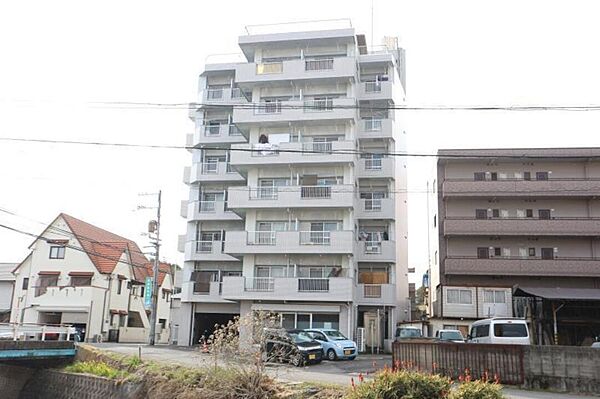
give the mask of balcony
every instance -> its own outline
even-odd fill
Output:
[[[358,219],[395,219],[395,206],[393,198],[382,198],[380,199],[358,199],[358,205],[355,209],[355,217]]]
[[[192,137],[187,139],[187,145],[191,147],[197,147],[202,145],[215,144],[225,144],[244,143],[248,141],[235,124],[221,124],[215,125],[198,125],[195,132]]]
[[[38,307],[40,311],[69,312],[88,312],[90,307],[93,302],[97,303],[101,303],[105,293],[105,289],[100,287],[88,286],[55,286],[51,287],[29,287],[35,290],[35,295],[30,305]]]
[[[353,251],[353,231],[260,231],[256,232],[250,231],[232,231],[227,233],[225,244],[225,253],[236,255],[251,254],[351,254]]]
[[[186,243],[185,250],[185,257],[186,261],[239,261],[239,260],[223,252],[224,246],[224,242],[220,241],[190,241]]]
[[[548,260],[537,258],[510,258],[496,257],[488,259],[481,259],[469,257],[449,257],[444,262],[444,269],[446,274],[467,275],[534,276],[558,277],[563,276],[596,277],[600,277],[600,259],[596,258],[556,258]]]
[[[206,88],[200,91],[200,97],[201,105],[210,105],[214,104],[218,105],[239,104],[243,104],[251,102],[240,88]]]
[[[197,163],[193,164],[190,175],[190,184],[201,182],[244,182],[245,180],[239,173],[232,169],[230,164],[226,162],[206,162],[202,163]]]
[[[350,185],[335,185],[331,186],[300,186],[266,187],[254,188],[241,186],[229,188],[229,207],[233,209],[258,209],[281,208],[351,208],[354,204],[354,186]]]
[[[356,122],[358,113],[355,98],[333,98],[335,99],[311,100],[296,100],[255,104],[253,107],[236,107],[233,111],[233,117],[236,124],[240,125],[244,124],[251,125],[255,125],[260,124],[261,126],[278,125],[285,123],[297,121],[301,122],[308,121],[317,121],[334,122],[352,120]]]
[[[240,64],[236,66],[236,83],[243,84],[249,84],[267,82],[307,80],[324,79],[333,81],[337,80],[346,82],[350,79],[355,79],[357,69],[354,57],[332,57],[334,58],[312,59],[298,59],[275,62],[259,63],[252,63]]]
[[[360,159],[358,165],[359,165],[357,174],[359,178],[395,178],[395,159],[392,157],[386,157],[384,158],[366,158]]]
[[[227,208],[227,203],[224,201],[191,201],[188,205],[188,209],[187,220],[190,221],[226,220],[241,221],[241,217]]]
[[[549,219],[527,218],[498,218],[486,219],[464,218],[447,218],[444,222],[444,233],[446,236],[453,235],[516,235],[553,236],[557,235],[576,236],[598,236],[600,232],[600,218],[555,218]]]
[[[311,301],[348,302],[353,300],[353,278],[345,277],[322,278],[317,279],[309,278],[273,278],[231,277],[223,277],[222,297],[231,300],[274,300],[297,301]]]
[[[393,88],[392,90],[393,83],[390,81],[380,81],[378,82],[360,82],[357,86],[357,95],[360,100],[389,100],[393,99]]]
[[[587,197],[600,195],[600,179],[588,179],[575,178],[569,179],[530,180],[512,179],[477,181],[470,179],[446,179],[443,183],[443,197],[487,197],[491,196],[504,197],[508,196],[535,197]]]
[[[230,164],[237,168],[241,168],[263,166],[278,166],[291,164],[298,165],[306,165],[340,163],[346,164],[354,162],[356,158],[355,151],[355,145],[353,141],[337,141],[333,142],[313,142],[283,143],[277,146],[274,145],[269,147],[262,144],[255,145],[247,144],[240,144],[232,146],[232,149],[238,149],[243,151],[232,151]]]
[[[178,235],[178,241],[177,243],[178,247],[178,252],[183,253],[185,252],[185,246],[187,239],[187,238],[185,234],[181,235]]]
[[[395,241],[356,241],[357,246],[356,251],[357,262],[381,262],[394,263],[396,260],[396,250]]]
[[[394,120],[387,118],[382,118],[380,119],[361,119],[358,128],[358,139],[393,139],[393,128]]]
[[[376,305],[380,306],[384,305],[391,306],[396,306],[396,286],[393,284],[358,284],[356,292],[356,301],[358,305]]]
[[[183,283],[182,286],[181,301],[184,302],[213,303],[232,303],[222,297],[222,283],[218,282],[199,282],[189,281]]]
[[[190,184],[191,176],[191,167],[187,166],[185,168],[184,166],[183,177],[183,183],[188,185]]]

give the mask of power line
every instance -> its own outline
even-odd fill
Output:
[[[159,145],[132,143],[67,140],[6,137],[0,137],[0,141],[51,144],[84,145],[106,147],[141,148],[158,149],[187,150],[221,150],[237,152],[249,152],[257,155],[268,161],[270,156],[274,156],[278,153],[316,154],[329,155],[379,155],[389,157],[439,158],[446,159],[469,159],[473,160],[488,159],[546,159],[550,158],[557,159],[571,159],[575,160],[580,159],[589,160],[600,159],[600,155],[596,156],[584,155],[531,155],[526,153],[511,155],[505,155],[499,154],[489,155],[481,154],[477,155],[461,154],[441,154],[443,155],[424,153],[394,152],[355,150],[324,150],[288,149],[276,147],[270,148],[232,148],[216,146],[203,146],[199,147],[172,145]],[[523,149],[525,153],[529,149]],[[264,156],[263,153],[269,153]]]

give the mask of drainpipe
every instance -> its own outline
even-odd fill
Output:
[[[109,294],[109,305],[110,303],[110,296],[112,285],[112,275],[108,275],[108,289],[104,294],[103,304],[101,324],[101,328],[100,333],[104,333],[104,321],[106,316],[107,308],[107,291]]]
[[[562,304],[557,308],[556,307],[554,302],[552,302],[553,323],[554,333],[554,345],[558,345],[558,339],[557,320],[557,314],[559,310],[563,307],[564,307],[564,303]]]

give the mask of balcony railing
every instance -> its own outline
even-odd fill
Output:
[[[307,60],[305,62],[305,71],[324,70],[329,70],[333,69],[334,58],[328,58],[327,59]]]
[[[215,241],[197,241],[195,245],[195,251],[198,253],[211,253],[213,249],[213,242]]]
[[[331,186],[301,186],[301,199],[309,199],[313,198],[317,199],[326,198],[331,198]]]
[[[304,101],[304,112],[314,112],[333,111],[333,98],[325,98],[323,99],[318,99],[308,100]]]
[[[222,100],[224,97],[224,89],[222,88],[218,88],[214,89],[207,89],[206,93],[207,95],[207,99],[210,100]]]
[[[330,245],[331,241],[331,231],[300,231],[300,245]]]
[[[276,245],[276,231],[248,231],[247,236],[247,245]]]
[[[365,159],[365,169],[368,170],[381,170],[382,168],[382,159],[380,158],[374,158],[370,159],[369,158]]]
[[[298,278],[298,292],[329,292],[329,278]]]
[[[240,136],[242,133],[236,125],[232,124],[210,124],[208,125],[203,125],[202,128],[204,132],[204,137],[216,137],[221,136],[227,134],[230,136]]]
[[[200,201],[199,212],[215,212],[216,208],[216,201]]]
[[[300,197],[303,199],[322,199],[331,198],[332,186],[300,186]],[[249,188],[249,199],[260,199],[273,200],[278,198],[280,187],[261,187],[257,188]],[[291,190],[294,186],[286,186],[280,189],[283,190]]]
[[[372,211],[374,212],[381,211],[382,207],[382,199],[365,199],[364,202],[364,207],[365,211]]]
[[[282,107],[282,103],[279,101],[275,102],[262,102],[256,105],[255,104],[254,113],[257,114],[277,114],[281,113]]]
[[[256,64],[256,74],[260,75],[263,74],[274,74],[283,73],[283,62],[279,61],[280,62],[270,62],[260,63]]]
[[[278,198],[278,187],[260,187],[256,188],[249,188],[249,198],[252,200],[256,199],[259,200],[273,200]]]
[[[364,131],[369,132],[377,132],[382,130],[382,126],[383,120],[381,119],[365,119],[363,120],[364,126]]]
[[[303,153],[303,155],[323,154],[331,154],[333,146],[333,142],[307,142],[302,144],[302,151],[309,151],[309,153]]]
[[[381,298],[382,294],[382,285],[380,284],[364,284],[363,287],[363,294],[364,298]]]
[[[364,244],[364,253],[367,254],[381,254],[382,252],[382,242],[380,241],[366,241]]]
[[[204,174],[217,174],[218,172],[218,161],[213,161],[215,162],[206,162],[201,164],[201,173]]]
[[[365,87],[365,92],[368,93],[377,93],[381,92],[381,82],[366,82],[364,83]]]
[[[245,278],[244,287],[245,291],[254,291],[269,292],[274,291],[274,278],[268,277],[255,277],[251,278],[247,277]]]

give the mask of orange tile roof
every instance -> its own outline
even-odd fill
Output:
[[[59,216],[63,218],[78,241],[100,273],[108,274],[113,272],[115,267],[122,255],[126,250],[129,255],[135,280],[140,282],[144,282],[146,276],[152,276],[152,264],[145,256],[137,244],[131,240],[125,238],[66,214],[62,213]],[[159,278],[159,285],[164,279],[164,274],[171,272],[170,265],[161,262]]]

